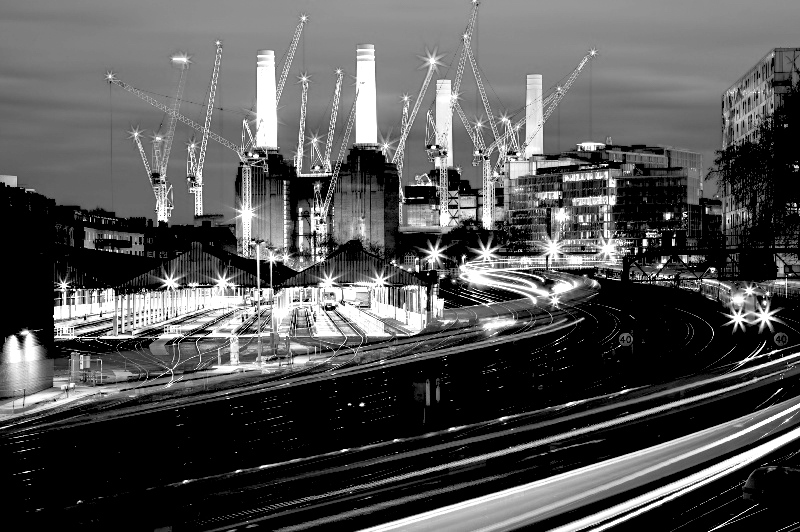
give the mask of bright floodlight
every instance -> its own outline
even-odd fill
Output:
[[[560,242],[548,239],[545,244],[546,254],[552,256],[556,256],[561,250],[561,246]]]
[[[438,49],[434,48],[432,52],[426,47],[425,56],[416,56],[424,62],[418,69],[426,69],[424,68],[432,69],[438,71],[438,66],[444,65],[440,61],[446,54],[438,54]]]
[[[748,285],[747,287],[746,285],[745,291],[748,296],[752,296],[754,292],[754,290],[752,286]]]
[[[735,310],[730,314],[725,314],[726,318],[727,317],[731,319],[723,325],[733,325],[733,332],[735,333],[739,327],[744,333],[745,329],[745,325],[747,324],[746,318],[746,314],[741,310]]]
[[[763,332],[764,328],[768,328],[770,332],[774,332],[774,323],[783,323],[783,321],[777,318],[776,315],[781,309],[770,310],[769,304],[767,304],[765,308],[758,309],[755,313],[755,318],[756,322],[759,326],[759,332]]]
[[[126,133],[128,133],[128,137],[129,139],[133,139],[134,141],[140,138],[143,134],[143,130],[138,127],[140,126],[134,126],[136,127],[131,127],[131,129]]]
[[[437,264],[443,257],[442,250],[439,246],[439,242],[432,246],[430,242],[428,244],[428,248],[426,251],[427,256],[427,260],[433,265]]]
[[[61,281],[59,284],[60,289],[63,291],[67,290],[68,286],[68,283],[65,281]]]
[[[175,289],[179,286],[176,279],[171,277],[172,276],[168,276],[163,282],[164,286],[168,288],[169,289]]]
[[[254,209],[250,208],[239,210],[240,216],[243,219],[248,220],[252,219],[255,215]]]
[[[333,286],[335,279],[334,277],[329,274],[325,273],[323,278],[320,282],[321,285],[325,288],[329,288]]]
[[[224,288],[229,284],[228,279],[224,278],[225,277],[220,276],[217,280],[216,284],[218,288]]]
[[[476,252],[483,262],[486,262],[496,258],[494,254],[500,247],[491,247],[491,237],[485,246],[482,241],[479,241],[479,249],[469,248]],[[464,259],[467,256],[463,256]]]
[[[183,52],[179,52],[174,55],[171,58],[172,63],[178,66],[182,67],[186,67],[192,63],[191,56]]]
[[[565,210],[563,208],[561,209],[560,209],[556,212],[555,217],[558,222],[563,222],[568,219],[568,216]]]
[[[616,250],[616,246],[612,239],[606,240],[602,239],[599,248],[599,254],[608,257],[612,257]]]
[[[743,305],[744,301],[744,297],[740,294],[737,294],[732,297],[732,301],[735,305],[739,306]]]

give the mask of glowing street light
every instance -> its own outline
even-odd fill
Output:
[[[606,239],[601,239],[599,247],[599,254],[603,257],[612,258],[616,251],[616,245],[612,239],[604,240]]]
[[[174,290],[177,289],[178,285],[177,279],[170,276],[169,276],[164,280],[163,281],[163,285],[168,289]]]
[[[770,332],[774,332],[774,323],[783,323],[783,321],[777,318],[776,315],[781,309],[770,310],[769,303],[764,308],[760,308],[755,313],[755,323],[759,325],[759,334],[766,328],[768,328]]]
[[[428,249],[426,250],[427,258],[433,270],[436,264],[444,258],[442,251],[444,250],[439,247],[439,241],[435,245],[431,245],[429,241],[428,245]]]
[[[743,332],[745,331],[745,325],[747,324],[746,315],[740,308],[739,310],[733,310],[733,312],[729,314],[725,314],[726,318],[727,317],[731,319],[723,325],[733,325],[733,330],[734,334],[740,327]]]
[[[491,247],[491,237],[485,246],[482,241],[479,241],[479,249],[469,248],[476,252],[483,262],[487,262],[492,260],[496,258],[494,254],[500,247]]]

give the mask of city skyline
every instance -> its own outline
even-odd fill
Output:
[[[300,91],[295,78],[302,70],[312,74],[306,134],[326,133],[336,66],[355,75],[355,44],[369,41],[376,46],[379,132],[399,138],[402,93],[415,97],[424,77],[417,58],[427,47],[447,53],[445,64],[453,63],[471,6],[467,0],[447,0],[434,5],[424,2],[281,2],[267,6],[243,1],[235,11],[210,2],[123,5],[111,8],[98,1],[34,2],[9,6],[0,21],[2,107],[0,133],[0,174],[18,175],[20,183],[63,203],[114,210],[119,216],[153,216],[154,201],[138,153],[125,131],[137,125],[151,132],[167,125],[161,112],[102,80],[106,69],[113,69],[124,82],[164,96],[174,92],[174,73],[167,62],[170,55],[182,49],[193,56],[181,112],[196,121],[201,121],[201,103],[212,71],[215,39],[224,41],[221,75],[211,130],[238,144],[241,120],[255,103],[255,62],[257,49],[274,49],[279,59],[287,48],[300,11],[310,16],[294,60],[279,108],[279,143],[283,157],[291,158],[297,138]],[[800,6],[776,0],[758,6],[743,2],[645,4],[622,1],[549,6],[537,13],[525,1],[483,1],[473,42],[495,115],[518,111],[524,104],[526,73],[542,73],[545,90],[570,73],[589,48],[599,48],[600,58],[582,74],[545,127],[545,154],[567,149],[579,142],[613,137],[615,143],[669,144],[701,152],[707,169],[720,142],[720,95],[773,46],[797,46],[791,41]],[[233,216],[233,184],[238,160],[231,151],[210,141],[205,172],[205,212]],[[193,203],[185,185],[185,143],[193,132],[179,123],[168,169],[176,201],[171,223],[190,223]],[[424,152],[424,113],[433,103],[433,90],[429,88],[406,147],[405,182],[429,168]],[[474,186],[479,186],[479,170],[471,166],[471,143],[460,124],[454,124],[455,161]],[[473,77],[467,71],[462,86],[462,105],[468,116],[481,115]],[[352,80],[343,87],[337,132],[341,130],[353,97]],[[439,75],[453,79],[455,67],[443,66]],[[243,14],[264,12],[263,22]],[[705,187],[707,197],[716,192],[713,185]],[[377,16],[365,18],[369,7]],[[334,156],[342,139],[334,142]]]

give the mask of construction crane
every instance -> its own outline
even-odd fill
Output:
[[[455,79],[451,89],[449,105],[449,111],[445,119],[445,126],[443,131],[438,132],[436,144],[438,144],[440,152],[436,158],[439,176],[440,226],[454,225],[458,222],[459,210],[459,200],[457,191],[452,195],[449,189],[448,162],[447,148],[449,141],[448,137],[451,126],[453,113],[458,97],[468,54],[467,50],[471,45],[471,40],[480,3],[478,0],[472,0],[473,6],[466,30],[462,36],[462,49],[459,59]]]
[[[299,22],[295,30],[289,49],[288,49],[280,77],[276,86],[276,105],[279,103],[288,74],[305,24],[309,21],[309,17],[305,14],[301,13],[299,17]]]
[[[295,29],[290,45],[286,53],[281,73],[276,85],[276,107],[279,103],[285,84],[301,35],[305,25],[309,20],[308,15],[301,13],[299,16],[299,22]],[[245,134],[245,129],[251,138],[252,134],[246,120],[243,123],[243,137]],[[263,126],[260,122],[255,125],[257,131]]]
[[[243,233],[241,254],[246,257],[250,256],[251,221],[254,214],[251,203],[251,193],[252,167],[266,164],[266,160],[258,151],[251,151],[243,145],[238,146],[181,114],[162,104],[146,93],[122,81],[111,71],[107,71],[105,78],[107,82],[115,85],[136,96],[199,132],[207,133],[208,137],[235,152],[240,161],[242,169],[242,205],[240,214],[242,221],[242,229]]]
[[[405,126],[402,130],[397,149],[391,162],[396,164],[400,181],[402,184],[403,157],[407,138],[416,116],[418,112],[423,98],[432,78],[433,74],[438,71],[438,67],[443,64],[439,61],[445,54],[437,54],[437,48],[431,52],[426,49],[426,56],[416,56],[424,62],[418,69],[428,68],[413,108]]]
[[[222,48],[222,42],[216,39],[215,44],[216,48],[215,59],[209,89],[208,101],[204,125],[205,132],[203,133],[199,149],[200,149],[199,156],[195,159],[195,154],[196,144],[193,139],[189,146],[189,154],[187,160],[187,183],[189,192],[194,194],[194,216],[203,216],[203,170],[208,140],[208,131],[210,126],[221,62]]]
[[[171,64],[179,69],[179,79],[175,97],[172,103],[172,114],[169,114],[169,119],[167,132],[163,139],[163,151],[160,152],[159,160],[154,161],[154,169],[159,172],[163,179],[167,179],[167,167],[171,151],[177,120],[173,117],[179,110],[186,79],[186,73],[191,63],[191,59],[189,55],[185,53],[177,53],[171,57]]]
[[[155,210],[156,216],[158,222],[168,222],[173,208],[172,186],[166,180],[158,171],[153,171],[148,161],[148,158],[141,141],[144,131],[139,129],[137,126],[128,131],[128,138],[133,140],[137,147],[147,174],[148,180],[152,188],[156,202]],[[161,150],[163,142],[163,136],[157,133],[152,136],[153,150],[152,154],[153,160],[153,168],[160,162],[161,156]]]
[[[330,159],[338,111],[340,100],[342,83],[344,72],[341,68],[337,68],[335,71],[337,77],[332,105],[328,134],[326,140],[326,146],[323,160],[324,171],[328,173],[332,171],[331,161]]]
[[[359,92],[357,89],[349,116],[344,135],[337,160],[334,167],[329,186],[325,199],[319,211],[318,217],[315,223],[316,227],[327,231],[327,218],[338,177],[343,161],[355,119],[356,105]]]
[[[492,229],[493,225],[494,189],[494,182],[500,175],[500,169],[509,158],[508,150],[501,149],[494,171],[490,160],[492,152],[499,147],[504,148],[508,142],[512,142],[510,138],[525,124],[526,117],[524,117],[507,129],[505,134],[501,136],[495,135],[495,141],[485,150],[483,165],[483,184],[484,204],[482,220],[484,229]],[[564,85],[556,87],[555,91],[543,101],[544,110],[541,124],[527,137],[525,142],[519,147],[519,151],[524,153],[525,148],[542,128],[579,75],[589,61],[597,56],[598,50],[593,47],[582,59],[578,65],[568,77]],[[505,156],[501,151],[506,151]]]
[[[403,225],[403,206],[405,202],[404,190],[403,189],[402,170],[403,162],[401,161],[398,166],[399,204],[398,215],[399,213],[399,225]],[[407,125],[409,116],[410,96],[406,93],[402,95],[401,100],[403,104],[401,119],[401,135]]]
[[[305,130],[308,86],[310,77],[307,73],[304,73],[299,76],[299,81],[302,85],[302,91],[300,113],[300,121],[298,137],[297,149],[294,160],[296,171],[298,175],[302,174],[304,150]]]

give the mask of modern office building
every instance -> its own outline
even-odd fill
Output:
[[[585,251],[596,248],[601,240],[615,239],[628,248],[671,245],[694,245],[701,231],[702,155],[688,150],[666,146],[621,146],[587,141],[558,156],[540,156],[507,164],[504,182],[505,222],[519,248],[536,249],[548,241],[559,241],[565,250]]]
[[[771,50],[750,68],[721,95],[721,149],[740,143],[757,141],[757,130],[763,119],[773,116],[777,109],[781,107],[788,92],[800,82],[800,48],[775,48]],[[739,204],[728,189],[722,189],[722,230],[725,240],[725,247],[736,248],[740,247],[744,227],[749,213],[744,205]],[[750,275],[739,270],[740,258],[736,252],[729,256],[730,276]],[[783,273],[781,268],[787,261],[794,262],[790,255],[782,258],[774,258],[779,276]],[[756,262],[769,262],[774,259],[765,258]]]

